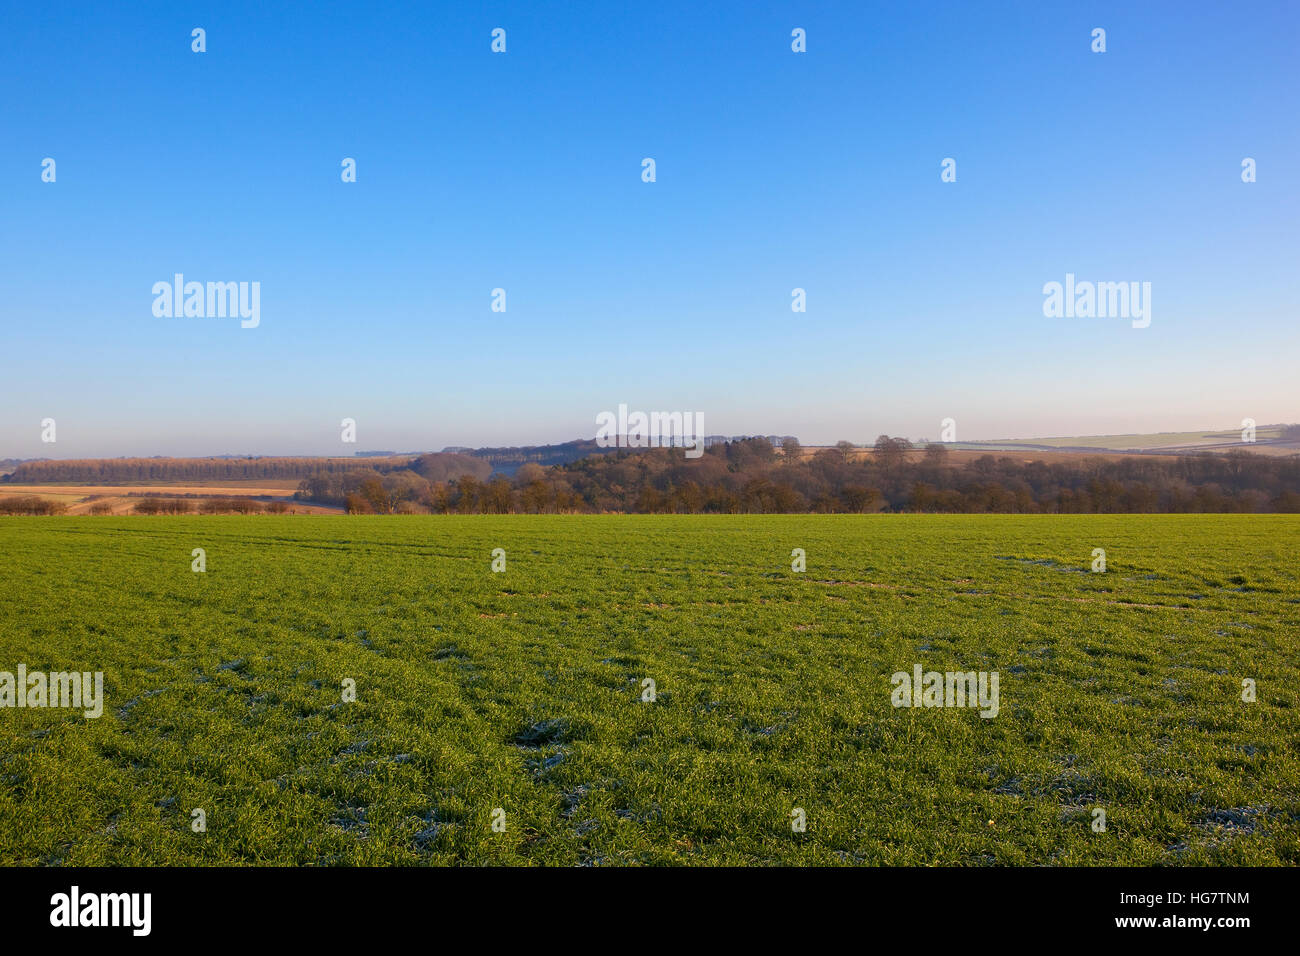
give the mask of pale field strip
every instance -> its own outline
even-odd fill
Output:
[[[189,500],[195,509],[204,498],[267,498],[284,502],[297,514],[343,514],[345,509],[335,506],[295,501],[292,496],[300,483],[296,480],[265,480],[254,484],[246,482],[186,484],[182,483],[129,485],[27,484],[0,485],[0,497],[34,496],[63,502],[68,505],[67,516],[86,515],[93,504],[105,502],[111,504],[113,516],[132,514],[136,503],[147,496],[171,497]]]

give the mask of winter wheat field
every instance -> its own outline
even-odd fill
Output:
[[[0,703],[14,708],[0,724],[0,860],[7,864],[1054,864],[1300,864],[1300,657],[1300,519],[1290,516],[836,516],[102,517],[0,518],[0,601],[5,659],[24,661],[29,672],[102,672],[101,718],[65,707],[19,707],[17,681],[0,686]],[[953,691],[946,674],[971,675],[966,706],[927,706]]]

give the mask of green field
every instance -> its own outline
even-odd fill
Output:
[[[0,518],[0,671],[103,671],[106,704],[99,720],[65,709],[0,708],[0,863],[11,864],[1156,864],[1300,864],[1300,518],[1287,516],[671,516]],[[891,673],[923,669],[999,672],[1000,712],[989,720],[970,708],[893,708]],[[1093,548],[1106,549],[1107,572],[1089,573]],[[807,572],[791,572],[791,549],[806,549]],[[191,571],[193,548],[206,549],[207,572]],[[490,570],[494,547],[507,551],[505,573]],[[1257,700],[1242,701],[1244,678],[1256,680]],[[1095,808],[1105,809],[1106,831],[1092,830]],[[356,681],[357,701],[342,701],[346,679]],[[642,701],[644,679],[655,681],[656,700]],[[796,807],[806,815],[806,832],[791,828]],[[206,832],[192,829],[194,808],[204,811]],[[494,809],[504,810],[505,832],[492,829]]]
[[[1009,448],[1024,447],[1095,448],[1099,450],[1128,450],[1174,448],[1242,442],[1242,428],[1218,431],[1167,432],[1155,433],[1132,433],[1112,435],[1054,437],[966,443],[952,446],[977,449],[982,446]],[[1281,439],[1284,425],[1267,425],[1256,428],[1256,439],[1260,441]]]

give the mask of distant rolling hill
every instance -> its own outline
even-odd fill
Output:
[[[1243,442],[1241,429],[1083,436],[1057,437],[952,443],[949,447],[956,449],[999,451],[1018,451],[1041,450],[1088,452],[1171,453],[1213,451],[1227,451],[1235,448],[1259,453],[1290,454],[1300,452],[1300,426],[1273,424],[1256,426],[1254,443]]]

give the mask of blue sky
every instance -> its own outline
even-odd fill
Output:
[[[700,411],[708,433],[795,433],[808,444],[889,434],[938,438],[940,419],[955,417],[959,439],[1167,430],[1300,420],[1298,378],[1300,9],[1289,3],[755,3],[221,4],[37,5],[6,2],[0,39],[0,377],[0,458],[174,454],[323,454],[559,441],[595,434],[595,415],[618,407]],[[1044,318],[1042,286],[1070,272],[1082,279],[1152,283],[1152,321]],[[151,286],[179,271],[191,280],[261,282],[261,322],[153,316]],[[358,445],[340,445],[339,421],[357,420]],[[357,159],[357,183],[340,182],[342,158]],[[790,312],[792,288],[807,289],[807,313]],[[790,51],[792,28],[807,30],[807,54]],[[190,52],[192,28],[207,30],[207,53]],[[507,30],[507,53],[490,52],[492,28]],[[1090,51],[1092,28],[1107,29],[1107,53]],[[957,160],[957,183],[939,181],[944,157]],[[57,444],[39,441],[45,417],[57,420]],[[1242,158],[1257,160],[1258,182],[1241,182]],[[656,159],[657,182],[641,182],[642,157]],[[57,182],[41,182],[42,158],[57,160]],[[496,287],[506,289],[507,312],[490,311]]]

